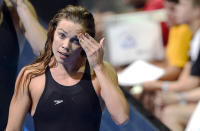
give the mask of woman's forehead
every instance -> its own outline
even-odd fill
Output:
[[[75,23],[72,21],[64,19],[63,19],[60,21],[59,22],[57,26],[57,29],[60,30],[62,30],[68,33],[71,33],[69,32],[74,33],[80,33],[84,31],[84,29],[81,24],[77,23]]]

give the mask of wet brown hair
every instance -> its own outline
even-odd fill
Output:
[[[75,6],[69,5],[59,11],[53,18],[50,22],[49,25],[47,36],[47,38],[44,49],[41,52],[40,56],[31,64],[25,67],[24,68],[21,72],[22,72],[22,74],[18,76],[18,80],[16,82],[16,88],[19,88],[20,86],[19,84],[23,84],[23,87],[26,87],[30,82],[31,78],[41,75],[44,73],[47,67],[50,63],[50,62],[53,63],[49,66],[53,66],[56,64],[55,60],[52,59],[54,55],[52,50],[52,46],[54,38],[54,34],[58,24],[61,20],[65,19],[81,25],[84,29],[84,31],[91,35],[93,37],[95,37],[95,25],[93,16],[88,10],[83,7],[79,6]],[[23,77],[25,79],[20,83],[20,81]],[[84,55],[84,52],[82,52],[82,55]]]

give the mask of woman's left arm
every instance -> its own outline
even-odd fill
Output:
[[[125,97],[123,93],[119,87],[118,82],[117,75],[115,71],[111,65],[106,62],[103,62],[103,64],[99,65],[98,66],[94,68],[95,73],[100,84],[101,90],[101,96],[103,99],[105,103],[107,108],[111,115],[113,119],[117,124],[121,124],[128,120],[129,118],[129,106]]]
[[[106,62],[103,61],[103,38],[99,43],[90,36],[88,34],[82,35],[84,34],[80,34],[78,37],[81,45],[85,52],[86,52],[87,58],[95,73],[99,82],[101,88],[101,92],[100,94],[104,101],[108,110],[110,113],[113,119],[117,124],[121,124],[128,120],[129,118],[129,106],[127,101],[123,93],[119,87],[118,82],[117,75],[114,69],[111,65]]]

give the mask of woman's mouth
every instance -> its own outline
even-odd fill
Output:
[[[59,55],[60,53],[60,58],[64,59],[65,58],[69,57],[69,54],[67,53],[62,52],[58,51]]]

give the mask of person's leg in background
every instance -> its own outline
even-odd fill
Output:
[[[162,114],[161,118],[163,123],[167,125],[171,130],[176,131],[184,131],[186,125],[191,115],[195,109],[196,105],[196,102],[195,104],[191,104],[181,105],[177,104],[175,105],[170,105],[164,108]]]

